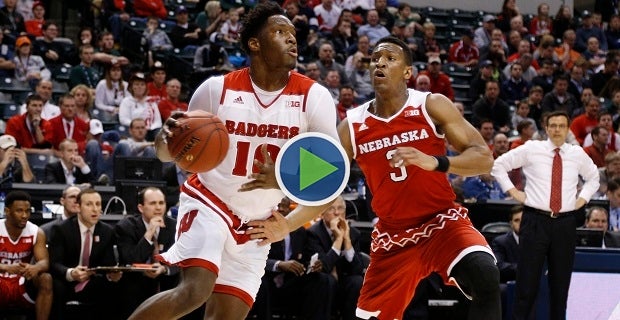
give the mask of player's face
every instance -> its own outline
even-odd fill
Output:
[[[161,217],[165,214],[166,210],[166,204],[164,195],[161,191],[157,190],[147,190],[144,195],[144,203],[138,205],[138,209],[142,214],[145,221],[149,222],[152,218],[157,217]]]
[[[81,196],[79,207],[80,207],[80,212],[78,216],[81,222],[88,227],[94,226],[99,220],[101,214],[102,204],[101,196],[97,193],[88,193]]]
[[[263,61],[269,66],[274,69],[279,69],[284,67],[290,70],[296,66],[298,53],[297,49],[296,34],[295,28],[289,19],[282,15],[276,15],[268,18],[268,21],[263,30],[259,33],[258,37],[260,52]]]
[[[30,208],[30,203],[31,202],[27,201],[18,200],[13,202],[11,206],[5,207],[5,213],[7,218],[7,222],[13,227],[21,229],[25,228],[28,221],[31,213]]]
[[[376,90],[382,89],[393,88],[400,84],[404,83],[409,78],[405,75],[411,75],[411,67],[406,65],[403,50],[400,46],[390,43],[380,43],[373,51],[371,56],[370,69],[371,78],[373,86]]]

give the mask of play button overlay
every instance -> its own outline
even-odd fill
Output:
[[[275,164],[276,178],[281,190],[292,200],[300,204],[308,206],[317,206],[330,202],[340,195],[346,186],[350,172],[349,161],[346,153],[337,140],[325,134],[316,132],[309,132],[301,134],[286,142],[278,154]]]

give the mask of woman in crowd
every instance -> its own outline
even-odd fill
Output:
[[[147,141],[153,141],[156,134],[162,126],[161,116],[159,111],[156,98],[148,96],[145,74],[139,72],[135,74],[130,78],[129,85],[129,92],[131,95],[125,97],[121,102],[119,109],[119,121],[121,125],[129,127],[131,122],[135,118],[141,118],[145,120],[148,132],[147,137]]]
[[[76,115],[84,121],[89,122],[91,118],[91,114],[93,106],[94,100],[90,88],[83,84],[80,84],[71,89],[70,94],[74,97],[76,105]]]
[[[120,65],[116,64],[107,68],[104,77],[104,79],[100,80],[96,87],[95,102],[95,106],[101,113],[100,119],[107,121],[117,121],[117,116],[121,102],[124,98],[130,96],[127,82],[122,79],[122,70]]]

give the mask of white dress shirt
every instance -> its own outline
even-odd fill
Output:
[[[546,211],[550,211],[551,176],[553,160],[556,146],[549,140],[541,141],[530,140],[523,145],[508,152],[496,159],[491,173],[499,183],[503,191],[511,190],[514,186],[507,173],[516,168],[521,168],[527,182],[524,188],[526,197],[524,205]],[[560,148],[560,155],[562,159],[562,206],[560,212],[572,211],[576,209],[576,201],[579,196],[588,202],[599,187],[599,175],[597,167],[581,147],[564,143]],[[585,181],[578,195],[577,193],[580,177]]]

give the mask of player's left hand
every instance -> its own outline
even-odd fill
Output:
[[[30,280],[38,275],[39,272],[37,268],[33,265],[24,263],[21,263],[21,264],[23,268],[22,272],[22,276],[28,280]]]
[[[423,169],[428,171],[432,171],[436,169],[437,165],[437,160],[432,156],[426,154],[413,147],[398,147],[393,154],[391,159],[389,160],[392,167],[399,167],[409,165],[415,165]]]
[[[252,181],[242,184],[238,191],[242,192],[247,191],[258,189],[279,189],[279,187],[275,175],[275,166],[273,160],[269,154],[266,143],[261,146],[261,152],[263,156],[264,162],[261,163],[259,160],[255,159],[253,164],[259,169],[259,173],[252,173],[249,177]]]
[[[248,222],[249,227],[246,232],[249,234],[251,239],[257,239],[262,240],[258,242],[259,246],[267,245],[267,244],[280,241],[290,232],[290,229],[286,218],[278,212],[274,210],[272,212],[272,216],[265,220],[256,220]]]

